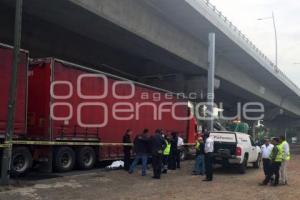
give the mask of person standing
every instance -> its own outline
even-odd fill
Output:
[[[203,175],[205,173],[204,156],[205,153],[204,150],[205,149],[203,139],[200,135],[197,139],[195,147],[196,151],[196,157],[195,164],[194,168],[193,175]]]
[[[205,133],[207,134],[206,138],[207,138],[205,142],[205,149],[204,147],[205,153],[205,161],[206,177],[207,178],[202,181],[212,181],[213,179],[213,160],[214,144],[214,140],[213,136],[210,135],[210,133]]]
[[[261,148],[262,155],[263,167],[264,172],[265,176],[266,177],[270,171],[271,167],[271,163],[270,156],[274,146],[273,144],[270,144],[270,140],[269,139],[265,139],[265,141]]]
[[[153,171],[153,176],[152,178],[156,179],[160,179],[161,173],[162,163],[162,159],[163,151],[165,148],[166,144],[164,139],[162,136],[162,132],[159,128],[155,131],[155,135],[151,137],[150,143],[151,145],[152,163]]]
[[[143,133],[136,136],[135,140],[134,141],[134,151],[136,154],[135,158],[130,167],[129,172],[130,174],[133,173],[136,166],[141,159],[142,165],[142,176],[146,176],[147,165],[148,155],[149,143],[149,139],[148,135],[149,131],[148,129],[144,129]]]
[[[177,148],[176,163],[176,168],[180,169],[181,165],[180,167],[181,155],[184,150],[184,143],[183,138],[181,138],[178,134],[177,136]]]
[[[124,147],[123,145],[124,161],[124,168],[127,172],[128,171],[130,166],[131,152],[132,147],[131,144],[132,143],[131,139],[132,131],[131,129],[127,129],[123,137],[123,141]]]
[[[171,135],[172,135],[171,140],[170,157],[168,165],[170,165],[167,167],[171,170],[176,170],[176,160],[178,153],[178,141],[177,132],[172,132]]]
[[[168,167],[169,158],[171,147],[170,138],[167,137],[169,136],[165,136],[165,140],[166,146],[163,152],[163,168],[162,173],[165,174],[167,173]]]
[[[279,138],[273,138],[272,142],[274,146],[272,152],[270,156],[271,164],[271,168],[270,173],[268,173],[264,180],[260,185],[267,185],[270,181],[273,175],[275,174],[275,180],[273,186],[277,186],[279,183],[279,172],[283,157],[283,151],[281,147],[280,146],[280,142]]]
[[[288,184],[288,180],[287,171],[288,163],[291,157],[290,154],[290,147],[287,141],[286,140],[285,136],[281,136],[280,139],[281,144],[280,145],[279,147],[282,148],[283,152],[283,158],[282,163],[280,169],[280,184],[286,185]]]

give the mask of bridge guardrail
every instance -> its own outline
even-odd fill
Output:
[[[227,17],[223,15],[221,11],[220,11],[212,4],[211,4],[209,0],[192,0],[195,1],[197,3],[203,3],[207,6],[209,10],[213,11],[218,18],[224,23],[245,42],[263,59],[264,59],[267,64],[268,67],[275,72],[275,74],[284,81],[288,82],[286,83],[288,84],[296,90],[298,95],[300,95],[300,88],[293,82],[289,79],[285,73],[278,68],[278,66],[273,63],[260,49],[256,47],[254,43],[233,24]]]

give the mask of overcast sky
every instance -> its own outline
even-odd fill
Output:
[[[272,11],[274,11],[278,38],[278,66],[286,75],[300,87],[300,0],[210,0],[211,3],[226,16],[260,49],[275,63],[275,54],[274,31],[272,21],[271,19],[262,21],[256,20],[259,18],[268,17],[272,17]]]

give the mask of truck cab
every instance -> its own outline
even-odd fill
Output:
[[[256,145],[250,135],[243,133],[235,132],[222,131],[218,132],[214,132],[210,133],[214,140],[214,155],[215,163],[220,164],[224,166],[237,166],[239,173],[245,173],[249,163],[253,165],[254,168],[259,168],[261,160],[261,152],[260,148]]]

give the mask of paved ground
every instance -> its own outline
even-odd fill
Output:
[[[24,180],[20,180],[13,186],[6,188],[0,188],[0,200],[65,200],[99,200],[130,200],[134,199],[139,200],[149,199],[153,200],[160,199],[166,200],[171,199],[178,199],[227,200],[241,200],[245,199],[258,200],[298,200],[300,196],[300,156],[295,156],[291,162],[289,168],[289,186],[281,186],[276,188],[269,186],[264,187],[258,185],[262,178],[262,170],[257,170],[250,168],[246,175],[240,175],[231,170],[217,169],[214,182],[208,183],[202,182],[202,177],[189,175],[192,169],[193,161],[185,161],[181,170],[173,171],[162,177],[161,181],[151,179],[152,174],[150,171],[146,177],[141,177],[139,172],[131,175],[122,170],[109,172],[99,169],[87,172],[74,172],[57,176],[53,175],[41,180],[35,180],[40,176],[28,177]]]

